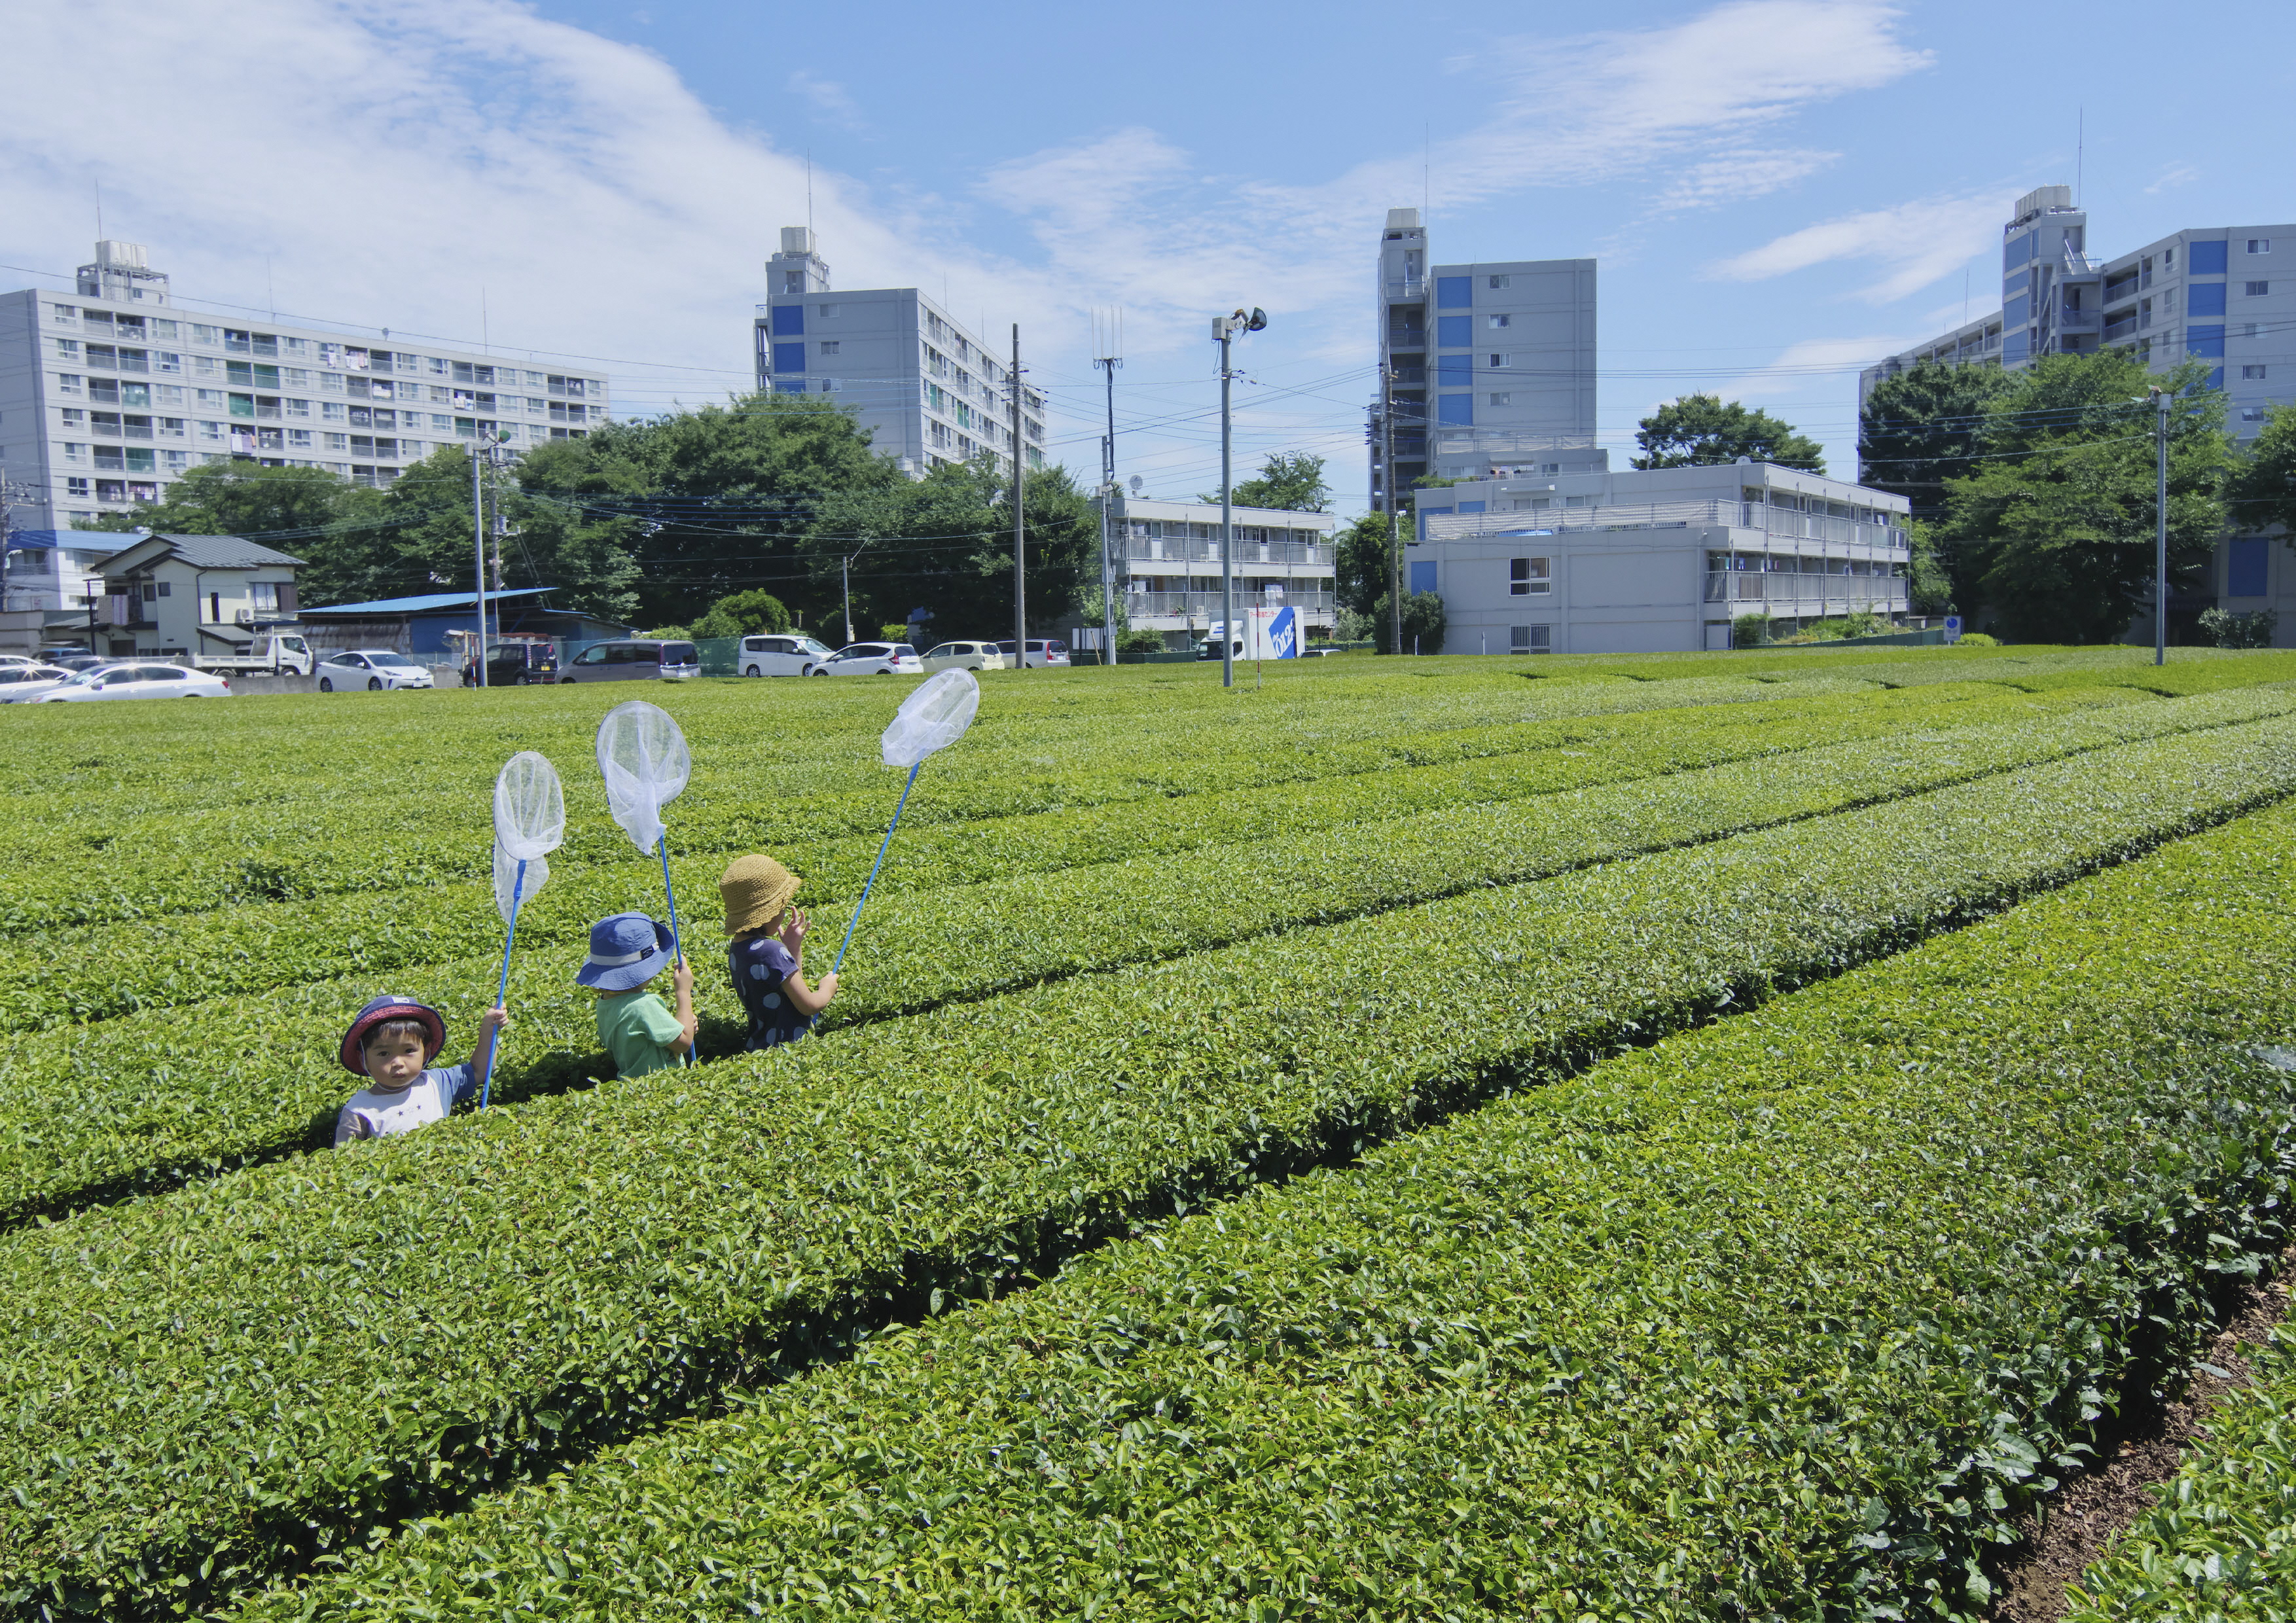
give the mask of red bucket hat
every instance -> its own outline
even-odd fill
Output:
[[[362,1062],[365,1037],[378,1025],[396,1020],[414,1020],[424,1026],[426,1065],[446,1045],[446,1027],[442,1017],[433,1009],[407,997],[386,994],[373,1000],[362,1008],[342,1039],[338,1056],[345,1069],[364,1078],[367,1074]]]

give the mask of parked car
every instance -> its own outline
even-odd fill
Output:
[[[912,644],[876,642],[853,643],[839,651],[816,674],[837,676],[866,675],[923,675],[923,666]]]
[[[937,645],[922,657],[922,669],[930,674],[948,669],[991,670],[1006,668],[1007,663],[997,644],[983,642],[950,642]]]
[[[71,679],[77,673],[68,668],[50,664],[20,665],[0,666],[0,702],[18,702]]]
[[[76,672],[102,665],[116,662],[113,659],[90,654],[83,651],[60,655],[45,662],[70,671]]]
[[[1206,636],[1196,647],[1196,658],[1200,660],[1215,660],[1221,657],[1219,639],[1215,635]],[[1231,650],[1232,657],[1238,661],[1245,659],[1246,643],[1238,637],[1232,642]]]
[[[426,689],[435,685],[430,669],[406,655],[386,650],[353,650],[336,653],[316,667],[318,691],[326,692],[360,688],[374,691],[391,689]]]
[[[488,648],[486,677],[488,686],[510,686],[555,684],[558,680],[558,665],[555,647],[546,640],[529,640],[521,638],[492,644]],[[461,672],[462,686],[470,687],[478,685],[477,660],[465,660]]]
[[[749,677],[815,675],[833,655],[826,647],[811,637],[797,634],[750,635],[742,638],[738,667],[741,676]]]
[[[699,674],[698,652],[693,642],[653,639],[634,639],[591,644],[560,669],[557,679],[562,683],[644,679],[683,680]]]
[[[1066,643],[1054,639],[1027,639],[1025,665],[1028,669],[1070,666],[1070,662]],[[1020,662],[1014,659],[1016,645],[1015,641],[1008,639],[992,645],[1004,657],[1006,668],[1017,668]]]
[[[133,699],[231,697],[228,679],[179,665],[136,662],[106,664],[78,674],[50,688],[26,697],[27,703],[64,702]]]
[[[11,654],[0,654],[0,668],[17,667],[30,667],[46,662],[31,655]]]

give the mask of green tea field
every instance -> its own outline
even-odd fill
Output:
[[[2296,1135],[2296,654],[1881,648],[1637,659],[1312,660],[1223,693],[1213,668],[989,673],[972,730],[924,768],[817,1034],[751,1055],[726,971],[716,880],[732,857],[762,850],[801,873],[825,970],[901,788],[876,745],[908,681],[732,681],[0,708],[12,837],[0,950],[0,1619],[1443,1619],[1984,1618],[1992,1562],[2138,1384],[2154,1383],[2284,1246]],[[353,1012],[382,991],[437,1004],[461,1059],[503,963],[489,857],[492,780],[518,750],[547,755],[564,777],[568,837],[520,925],[492,1105],[400,1136],[328,1148],[352,1079],[334,1053]],[[669,709],[693,745],[693,783],[665,817],[701,1020],[697,1066],[617,1079],[574,974],[594,919],[662,905],[662,871],[611,822],[591,742],[606,709],[637,696]],[[2288,1376],[2285,1354],[2241,1423],[2075,1596],[2086,1617],[2226,1614],[2197,1578],[2223,1524],[2257,1527],[2257,1585],[2290,1553]]]

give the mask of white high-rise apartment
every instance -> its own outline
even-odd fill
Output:
[[[2020,199],[2004,233],[2002,307],[1863,370],[1860,378],[1861,404],[1879,382],[1924,360],[1950,364],[1992,363],[2013,371],[2046,355],[2090,353],[2108,345],[2134,350],[2159,373],[2195,357],[2211,363],[2208,383],[2228,395],[2228,427],[2238,439],[2259,432],[2267,406],[2296,397],[2296,223],[2188,228],[2107,260],[2087,253],[2086,210],[2074,207],[2070,186],[2038,187]],[[2275,262],[2292,263],[2286,275],[2273,275]]]
[[[835,291],[809,227],[786,227],[781,232],[782,250],[767,260],[768,299],[756,306],[754,333],[758,388],[779,393],[823,395],[857,412],[874,449],[915,477],[938,463],[968,462],[986,453],[1009,472],[1012,453],[1010,365],[996,359],[998,352],[914,288]],[[1044,466],[1045,396],[1023,386],[1022,433],[1029,468]]]
[[[2107,260],[2088,254],[2086,210],[2075,207],[2070,186],[2038,187],[2020,199],[2004,229],[2002,307],[1864,370],[1860,377],[1861,406],[1882,381],[1924,361],[2021,369],[2045,355],[2090,353],[2108,346],[2132,350],[2159,373],[2196,357],[2210,365],[2205,385],[2226,392],[2227,428],[2238,442],[2249,442],[2263,429],[2268,407],[2296,401],[2296,223],[2189,227]],[[2233,534],[2220,541],[2205,585],[2196,592],[2171,591],[2171,620],[2184,622],[2211,606],[2243,614],[2270,608],[2279,615],[2277,646],[2296,644],[2296,554],[2260,536]],[[2150,619],[2135,629],[2139,641],[2150,641]]]
[[[491,355],[393,339],[388,329],[353,332],[234,314],[217,317],[176,306],[167,275],[150,268],[142,245],[103,241],[69,295],[34,288],[0,294],[0,480],[27,489],[9,508],[16,529],[66,531],[160,500],[167,485],[200,463],[229,461],[324,468],[363,485],[385,486],[436,447],[500,432],[513,450],[589,431],[609,411],[604,376],[532,369]],[[78,549],[64,545],[7,554],[7,606],[55,610],[80,607]]]
[[[1608,455],[1595,448],[1596,263],[1591,258],[1436,265],[1417,209],[1388,210],[1376,267],[1377,341],[1383,386],[1374,401],[1370,437],[1372,507],[1388,511],[1390,486],[1382,462],[1392,432],[1395,493],[1406,496],[1420,477],[1488,478],[1605,471]]]

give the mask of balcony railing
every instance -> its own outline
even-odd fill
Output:
[[[2094,310],[2073,308],[2065,308],[2059,311],[2057,324],[2062,331],[2094,331],[2099,324],[2099,314]]]
[[[2138,331],[2138,317],[2133,315],[2106,323],[2102,334],[2105,340],[2112,340],[2133,334]]]
[[[1710,571],[1706,578],[1704,598],[1709,602],[1742,602],[1779,606],[1799,615],[1869,607],[1905,611],[1909,604],[1909,583],[1900,577],[1818,575],[1790,571]]]
[[[1390,278],[1385,280],[1384,286],[1387,296],[1390,299],[1408,299],[1423,296],[1427,280],[1423,276],[1418,277]]]
[[[1218,621],[1223,612],[1222,593],[1216,590],[1129,593],[1121,598],[1133,622],[1150,617],[1191,619],[1201,626]],[[1288,591],[1282,599],[1270,599],[1256,589],[1238,586],[1234,596],[1238,611],[1255,607],[1288,607],[1304,615],[1330,614],[1337,605],[1333,592]]]
[[[1488,534],[1568,532],[1722,527],[1757,530],[1764,536],[1862,547],[1876,557],[1909,558],[1911,544],[1905,529],[1759,504],[1710,501],[1584,506],[1554,506],[1476,514],[1426,514],[1422,526],[1430,539],[1452,539]],[[1440,498],[1443,491],[1422,492],[1423,496]]]

